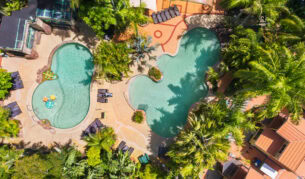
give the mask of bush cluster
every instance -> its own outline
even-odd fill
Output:
[[[154,67],[153,67],[149,69],[148,73],[149,77],[156,80],[160,80],[162,75],[160,70]]]

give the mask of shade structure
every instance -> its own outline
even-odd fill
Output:
[[[134,7],[139,7],[141,3],[143,3],[147,6],[144,6],[148,9],[155,11],[157,11],[157,7],[156,0],[130,0],[130,5]]]
[[[213,0],[188,0],[188,2],[191,2],[203,4],[211,6],[213,6]]]

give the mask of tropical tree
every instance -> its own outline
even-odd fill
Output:
[[[297,16],[295,15],[291,15],[288,17],[280,20],[281,29],[280,27],[279,37],[280,41],[285,43],[286,44],[295,44],[299,42],[305,42],[305,20],[303,20]]]
[[[63,166],[62,165],[62,161],[60,157],[59,157],[57,153],[52,152],[52,153],[43,155],[35,154],[30,156],[26,156],[21,159],[16,161],[14,165],[14,173],[12,174],[12,178],[14,179],[18,179],[22,178],[26,179],[39,178],[60,178],[62,177],[62,173],[61,171]]]
[[[0,136],[1,138],[10,137],[16,137],[19,133],[20,129],[19,128],[19,121],[15,120],[11,120],[9,119],[10,113],[10,111],[1,107],[0,108]]]
[[[71,148],[68,152],[68,153],[65,159],[64,167],[62,169],[64,177],[65,176],[72,178],[80,178],[86,176],[86,170],[88,170],[89,166],[87,162],[88,161],[81,158],[81,153],[77,150],[73,148]]]
[[[240,91],[240,94],[246,98],[249,98],[255,96],[265,95],[269,96],[268,102],[263,107],[262,116],[270,118],[276,116],[284,107],[288,110],[294,122],[298,122],[302,113],[302,107],[305,101],[305,80],[305,76],[303,72],[305,69],[305,56],[304,49],[294,53],[285,47],[274,44],[264,49],[260,47],[258,48],[260,55],[259,60],[250,62],[250,69],[241,69],[234,74],[235,78],[239,78],[244,85],[244,89]]]
[[[81,1],[82,0],[70,0],[70,5],[72,9],[76,9],[79,8]]]
[[[246,28],[248,29],[241,27],[243,26],[239,26],[234,29],[234,33],[230,36],[232,38],[231,39],[228,46],[223,49],[222,50],[223,63],[224,63],[222,71],[226,71],[225,72],[229,71],[234,72],[240,69],[245,69],[249,67],[248,64],[251,60],[255,60],[257,58],[256,55],[256,50],[260,44],[260,43],[263,39],[263,33],[262,31],[256,32],[252,29]]]
[[[126,45],[128,44],[124,43],[104,42],[104,41],[99,44],[94,53],[94,60],[96,76],[98,78],[102,78],[110,80],[122,80],[122,76],[127,76],[130,71],[129,67],[132,62],[131,57],[130,59],[129,54],[133,51]]]
[[[92,1],[83,1],[80,7],[80,16],[85,22],[87,24],[94,30],[98,37],[103,38],[105,34],[118,33],[123,32],[131,25],[136,24],[140,24],[144,23],[148,21],[148,17],[144,16],[144,7],[143,5],[137,8],[134,8],[130,6],[129,0],[94,0]]]
[[[287,7],[285,5],[287,1],[288,0],[222,0],[221,2],[221,6],[227,10],[241,9],[240,10],[238,17],[239,17],[244,14],[248,15],[247,16],[244,20],[244,22],[251,17],[255,17],[258,19],[262,19],[260,18],[265,17],[267,22],[274,24],[276,20],[277,20],[281,13],[281,12],[285,12],[289,11]]]
[[[11,15],[11,12],[19,10],[24,7],[25,7],[26,3],[27,5],[27,0],[4,0],[2,3],[1,1],[2,5],[3,8],[2,9],[5,14],[10,15]]]
[[[13,171],[12,169],[15,162],[17,160],[21,157],[22,157],[23,151],[24,150],[17,150],[14,148],[8,145],[1,145],[0,148],[0,178],[10,178]]]
[[[183,177],[192,177],[196,178],[200,172],[204,169],[211,169],[217,160],[222,161],[226,160],[228,151],[230,147],[229,142],[224,136],[215,136],[213,130],[202,126],[206,126],[207,119],[204,118],[204,116],[197,117],[196,115],[191,115],[188,119],[189,126],[180,132],[175,141],[171,146],[167,154],[170,158],[170,162],[169,165],[172,170],[176,172]]]
[[[116,136],[113,129],[106,127],[108,128],[103,128],[102,130],[97,132],[96,134],[90,135],[84,139],[88,143],[87,146],[91,147],[95,147],[101,150],[101,149],[110,153],[112,152],[111,148],[114,144],[116,139]]]
[[[4,69],[0,69],[0,100],[4,99],[8,93],[9,90],[12,86],[12,79],[10,75],[10,73],[9,73]]]

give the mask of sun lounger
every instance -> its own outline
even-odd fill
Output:
[[[119,151],[121,150],[125,147],[126,143],[125,141],[121,141],[118,147],[117,148],[118,152]]]
[[[172,18],[169,13],[168,9],[165,9],[164,12],[165,15],[168,21],[169,20]]]
[[[122,152],[124,152],[128,151],[129,147],[126,145],[122,148]]]
[[[12,90],[15,90],[24,88],[24,86],[22,80],[21,80],[19,72],[18,71],[16,72],[12,72],[11,75],[13,85],[12,86]]]
[[[173,7],[173,8],[176,15],[176,16],[180,16],[180,14],[179,10],[175,4]]]
[[[106,96],[106,94],[104,93],[100,93],[96,95],[98,96],[97,97],[105,98]]]
[[[17,103],[18,102],[13,102],[3,107],[10,110],[10,117],[14,117],[22,113],[21,109],[20,108]]]
[[[164,21],[162,20],[160,12],[158,12],[157,15],[156,15],[159,22],[160,23]]]
[[[147,154],[143,155],[142,155],[139,157],[138,158],[141,164],[145,164],[149,163],[149,158]]]
[[[102,112],[101,114],[101,118],[104,119],[105,117],[105,112]]]
[[[163,21],[164,22],[168,20],[165,15],[163,11],[161,11],[160,14]]]
[[[108,91],[108,89],[98,89],[98,93],[107,93]]]
[[[82,137],[87,136],[91,134],[94,134],[102,128],[106,126],[104,125],[103,125],[99,119],[95,119],[86,129],[83,133],[82,136],[84,136]]]
[[[95,122],[96,127],[99,129],[103,127],[104,127],[104,126],[99,119],[95,119],[94,124]]]
[[[97,102],[104,103],[108,103],[108,99],[104,98],[99,98],[98,97]]]
[[[155,13],[152,13],[152,16],[151,14],[154,24],[158,24],[159,22],[157,17]]]
[[[133,153],[134,149],[135,148],[130,147],[128,150],[129,155],[131,155]]]
[[[175,12],[173,8],[168,8],[168,10],[172,18],[176,17],[176,16]]]
[[[106,97],[112,97],[113,96],[112,93],[105,93]]]

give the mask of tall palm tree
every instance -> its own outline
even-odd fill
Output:
[[[176,140],[170,147],[170,149],[167,154],[170,158],[170,165],[173,170],[178,171],[178,173],[184,177],[198,177],[199,172],[206,168],[207,169],[211,169],[217,160],[222,161],[226,159],[228,151],[230,147],[229,142],[224,136],[215,136],[210,128],[202,127],[206,125],[205,123],[209,122],[209,119],[202,116],[198,117],[195,115],[191,115],[188,120],[190,126],[180,132]]]
[[[108,128],[104,128],[96,133],[97,134],[89,135],[89,136],[85,138],[85,141],[89,144],[86,144],[90,147],[96,147],[100,149],[103,149],[104,151],[111,152],[111,148],[114,144],[116,139],[116,136],[113,129],[106,127]]]
[[[299,42],[305,41],[305,21],[302,20],[302,19],[295,15],[290,15],[289,17],[285,18],[280,21],[281,28],[281,32],[279,34],[279,39],[283,42],[285,42],[289,44],[295,44]]]
[[[240,12],[238,16],[239,18],[242,14],[246,14],[248,16],[244,19],[243,23],[248,20],[252,15],[252,17],[256,17],[259,19],[264,16],[268,22],[273,23],[274,23],[277,18],[279,17],[280,13],[284,11],[285,12],[289,11],[287,7],[285,7],[287,0],[222,0],[221,2],[221,6],[227,10],[238,9],[240,9]]]
[[[269,95],[269,101],[264,106],[265,117],[275,117],[283,108],[287,108],[295,122],[299,121],[302,110],[302,106],[305,102],[305,77],[304,73],[305,67],[305,55],[304,50],[293,53],[285,47],[280,47],[274,44],[265,49],[260,47],[258,48],[260,55],[259,60],[250,62],[250,69],[243,69],[238,71],[233,75],[237,78],[241,79],[244,84],[244,90],[239,93],[246,98],[263,95]]]

